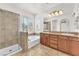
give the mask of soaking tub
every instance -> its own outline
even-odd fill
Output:
[[[29,35],[28,38],[28,48],[34,47],[36,45],[40,43],[40,36],[38,35]]]

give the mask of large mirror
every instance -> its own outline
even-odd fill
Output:
[[[51,25],[50,21],[46,21],[45,23],[44,21],[44,31],[47,32],[51,31]]]
[[[74,26],[75,32],[79,32],[79,16],[77,16],[75,21],[74,22]]]
[[[52,20],[52,27],[51,25],[52,31],[57,31],[57,27],[58,21],[56,20]]]
[[[70,32],[70,23],[69,19],[65,18],[66,19],[62,19],[60,22],[60,32]]]

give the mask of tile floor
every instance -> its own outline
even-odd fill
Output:
[[[20,52],[13,55],[14,56],[70,56],[67,54],[59,51],[45,46],[40,44],[39,44],[34,47],[30,49],[26,52]]]

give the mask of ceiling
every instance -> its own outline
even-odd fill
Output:
[[[9,3],[7,4],[16,8],[22,9],[24,11],[29,12],[33,14],[37,14],[46,13],[52,9],[54,7],[60,4],[58,3]]]
[[[73,12],[74,4],[75,3],[8,3],[6,4],[17,9],[19,9],[23,11],[31,13],[35,15],[40,14],[46,17],[46,14],[48,17],[48,12],[49,14],[52,10],[53,11],[61,9],[63,10],[64,14],[71,14]]]

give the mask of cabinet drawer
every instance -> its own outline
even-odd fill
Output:
[[[51,38],[50,36],[50,40],[56,40],[57,42],[57,38],[52,38],[54,37]]]
[[[42,36],[49,37],[49,35],[47,35],[45,34],[45,35]]]
[[[68,39],[68,37],[64,36],[59,36],[60,39]]]
[[[77,37],[70,37],[70,40],[78,41],[79,43],[79,38]]]
[[[57,38],[57,35],[50,35],[51,38]]]
[[[57,48],[57,44],[50,44],[50,47],[55,48]]]
[[[55,44],[57,44],[57,40],[50,40],[50,43]]]

